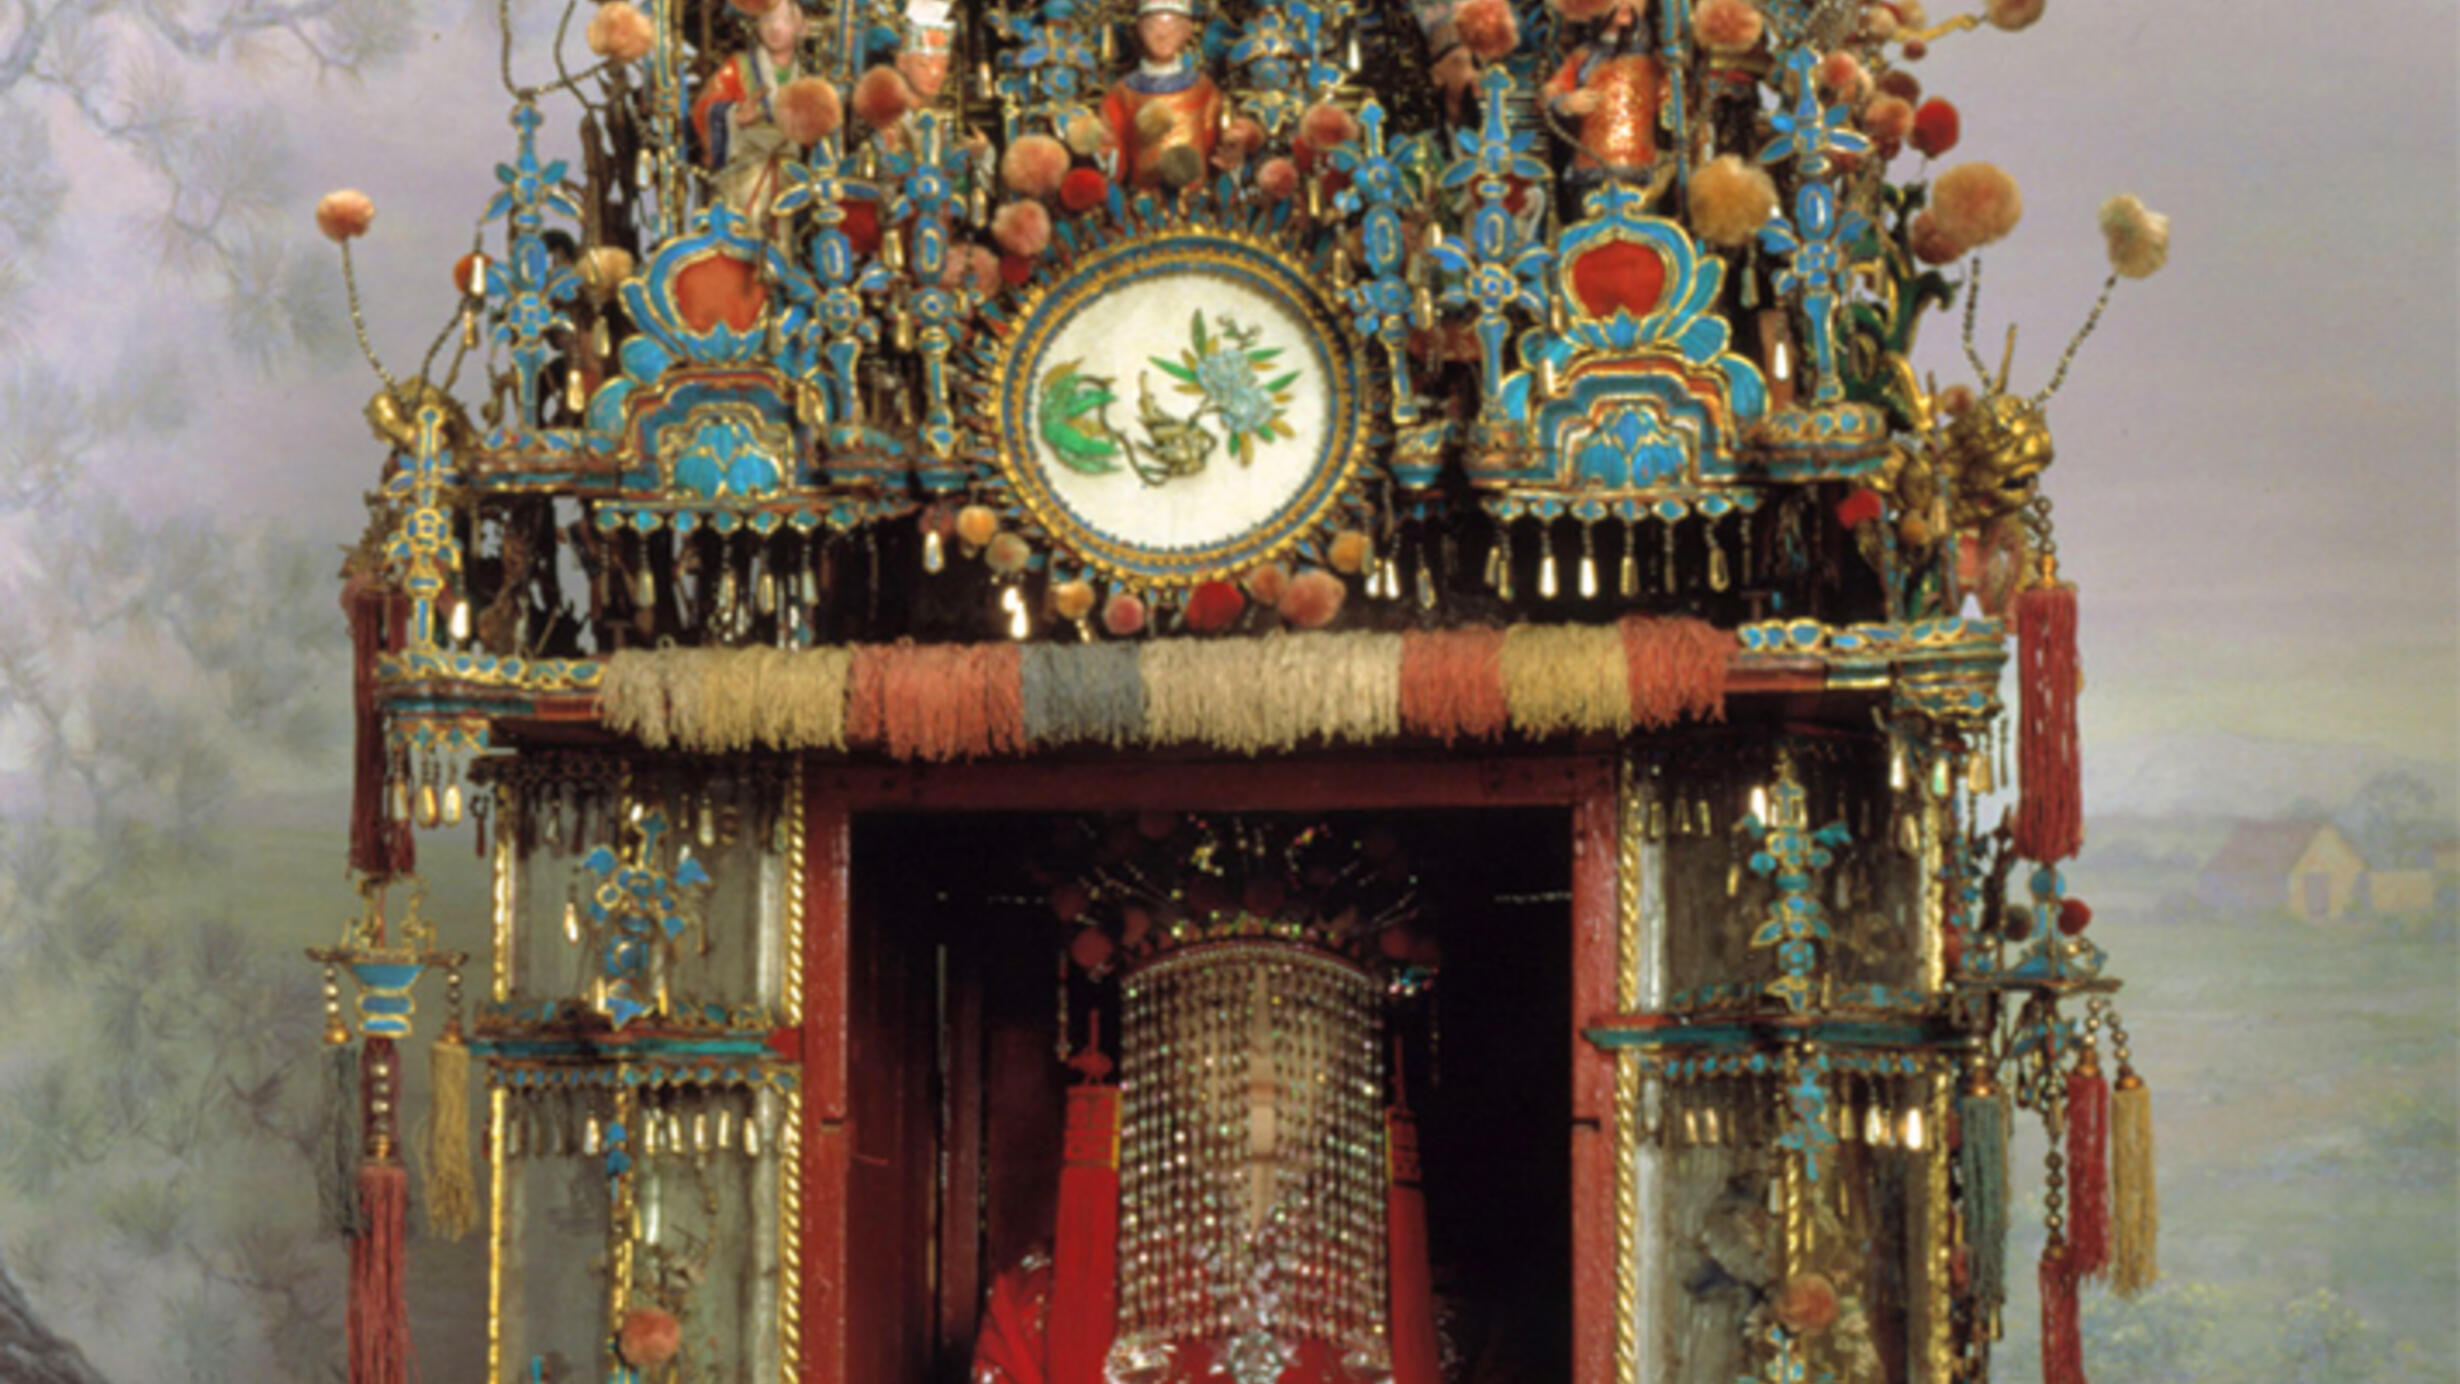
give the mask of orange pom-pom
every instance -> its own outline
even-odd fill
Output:
[[[2099,223],[2107,240],[2109,259],[2114,271],[2125,278],[2145,278],[2158,271],[2165,264],[2170,234],[2169,217],[2153,212],[2133,195],[2122,195],[2105,202],[2099,211]]]
[[[1006,203],[994,214],[991,230],[994,241],[1008,254],[1024,259],[1032,259],[1042,254],[1047,247],[1051,236],[1051,222],[1048,210],[1040,202],[1019,200]]]
[[[1071,213],[1082,213],[1102,204],[1107,199],[1110,183],[1099,170],[1091,168],[1073,168],[1066,173],[1059,187],[1059,202],[1063,209]]]
[[[1863,112],[1864,129],[1874,141],[1884,146],[1893,146],[1901,143],[1914,127],[1915,113],[1910,104],[1898,97],[1884,96],[1871,102]]]
[[[820,77],[802,77],[787,83],[776,91],[771,100],[773,115],[779,131],[795,144],[809,146],[836,132],[842,126],[843,110],[838,93],[830,83]]]
[[[1781,1288],[1771,1307],[1771,1313],[1786,1329],[1799,1335],[1818,1334],[1834,1323],[1839,1313],[1840,1304],[1834,1284],[1824,1275],[1813,1271],[1793,1275]]]
[[[1967,249],[1976,249],[2002,239],[2018,225],[2022,211],[2020,189],[2014,178],[1993,164],[1978,162],[1957,165],[1940,175],[1932,187],[1932,207],[1938,231]]]
[[[1695,36],[1703,48],[1715,53],[1732,54],[1746,52],[1756,46],[1763,35],[1765,24],[1764,17],[1752,0],[1710,0],[1695,13],[1693,27]]]
[[[1923,155],[1935,158],[1953,149],[1960,139],[1961,125],[1959,112],[1953,104],[1943,98],[1934,97],[1921,105],[1915,113],[1910,142]]]
[[[1299,173],[1295,162],[1287,157],[1276,157],[1265,162],[1259,169],[1257,175],[1257,188],[1268,201],[1283,201],[1294,195],[1298,187]]]
[[[1483,61],[1493,62],[1509,54],[1518,46],[1520,37],[1516,15],[1507,0],[1470,0],[1454,12],[1455,31],[1469,51]],[[1747,5],[1749,0],[1736,0]]]
[[[1365,532],[1353,529],[1342,531],[1335,535],[1328,549],[1327,560],[1336,571],[1354,575],[1364,570],[1373,555],[1373,540]]]
[[[1869,81],[1867,71],[1859,58],[1850,51],[1842,50],[1828,54],[1817,67],[1817,80],[1819,86],[1849,101],[1858,98]]]
[[[1091,583],[1081,580],[1072,580],[1055,584],[1050,591],[1051,608],[1060,618],[1072,621],[1080,620],[1092,611],[1096,594]]]
[[[1978,399],[1972,386],[1956,382],[1941,389],[1935,399],[1936,409],[1952,418],[1960,416],[1973,408]]]
[[[1303,629],[1318,629],[1330,624],[1339,613],[1346,599],[1347,588],[1339,578],[1327,571],[1311,570],[1292,578],[1277,604],[1278,613],[1291,624]]]
[[[856,84],[852,103],[856,116],[866,124],[875,128],[885,128],[902,119],[916,104],[914,92],[905,78],[892,67],[875,66],[863,74]]]
[[[356,189],[344,189],[328,193],[318,203],[315,210],[315,221],[321,233],[338,244],[365,234],[370,227],[376,213],[371,198]]]
[[[648,54],[654,45],[654,30],[650,20],[630,0],[613,0],[600,6],[587,25],[584,37],[591,51],[607,61],[620,65],[635,62]]]
[[[1328,151],[1357,137],[1360,129],[1356,118],[1347,111],[1332,103],[1322,103],[1310,108],[1300,119],[1300,137],[1317,151]]]
[[[987,545],[998,533],[1000,527],[998,513],[987,505],[967,505],[958,511],[954,524],[955,534],[968,549],[979,549]]]
[[[1057,192],[1069,169],[1070,155],[1067,147],[1054,137],[1042,134],[1030,134],[1020,138],[1007,149],[999,163],[1003,185],[1011,192],[1024,197],[1046,198]]]
[[[1986,0],[1985,17],[1992,26],[2005,31],[2014,32],[2027,28],[2040,19],[2046,7],[2046,0]]]
[[[1762,167],[1731,153],[1717,157],[1693,172],[1689,186],[1691,228],[1703,240],[1713,245],[1739,246],[1748,242],[1777,210],[1778,193],[1771,175]]]
[[[635,1307],[624,1315],[617,1337],[618,1352],[626,1363],[637,1369],[650,1368],[673,1359],[682,1344],[680,1322],[671,1314],[653,1307]]]
[[[1962,257],[1965,247],[1941,231],[1932,212],[1926,209],[1915,214],[1908,226],[1909,248],[1916,257],[1926,263],[1934,265],[1948,264]]]
[[[1243,580],[1249,594],[1258,604],[1276,607],[1291,580],[1287,568],[1277,563],[1268,563],[1249,572]]]

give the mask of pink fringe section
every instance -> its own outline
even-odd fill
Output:
[[[1503,630],[1475,625],[1457,629],[1405,634],[1402,645],[1399,714],[1404,731],[1453,744],[1457,739],[1493,740],[1502,734],[1508,719],[1502,675]]]
[[[1724,721],[1727,674],[1739,643],[1734,634],[1696,619],[1629,616],[1618,622],[1629,677],[1633,725],[1643,729],[1662,729],[1685,719]]]
[[[1005,643],[965,645],[916,645],[905,643],[857,648],[849,686],[848,737],[854,742],[879,746],[896,759],[938,762],[1019,753],[1026,748],[1020,645]]]

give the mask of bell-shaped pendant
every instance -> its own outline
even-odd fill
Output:
[[[1597,567],[1593,548],[1594,538],[1592,526],[1584,523],[1581,530],[1581,550],[1578,571],[1578,592],[1581,599],[1592,600],[1597,597],[1599,588]]]
[[[599,315],[593,323],[591,335],[592,348],[595,355],[602,361],[612,357],[611,330],[608,320],[604,315]]]
[[[396,778],[391,781],[388,788],[388,816],[395,822],[408,822],[411,818],[411,788],[406,780]]]
[[[1723,592],[1729,589],[1731,581],[1726,552],[1721,541],[1712,529],[1707,536],[1709,549],[1708,564],[1708,582],[1712,591]]]
[[[1675,519],[1667,518],[1662,522],[1663,540],[1663,590],[1669,594],[1678,591],[1677,557],[1677,528]]]
[[[1989,753],[1986,747],[1975,748],[1967,758],[1967,779],[1971,791],[1978,795],[1988,795],[1995,790]]]
[[[1542,555],[1538,573],[1538,595],[1541,600],[1553,600],[1558,594],[1557,560],[1553,552],[1550,539],[1542,539]]]
[[[460,782],[456,780],[446,784],[442,797],[442,820],[445,825],[452,826],[459,825],[464,817],[464,795]]]
[[[1032,628],[1028,606],[1021,589],[1012,583],[1002,586],[999,604],[1005,615],[1006,636],[1013,641],[1022,641],[1030,637]]]
[[[461,315],[461,346],[464,351],[476,351],[480,345],[479,318],[475,304],[464,305]]]
[[[1627,518],[1624,522],[1624,544],[1618,567],[1618,593],[1625,599],[1638,597],[1640,584],[1637,558],[1638,532],[1636,521]]]
[[[440,820],[440,801],[436,784],[431,778],[419,784],[417,800],[417,824],[423,828],[434,828]]]
[[[778,606],[778,585],[774,572],[764,567],[760,573],[756,587],[755,604],[758,615],[767,616],[775,614]]]
[[[944,540],[941,533],[935,528],[925,530],[922,546],[921,564],[925,573],[935,575],[943,571],[946,564]]]
[[[1506,525],[1499,534],[1497,548],[1497,579],[1495,586],[1498,596],[1505,601],[1512,601],[1515,597],[1513,574],[1514,567],[1511,529]]]
[[[1502,574],[1504,566],[1504,548],[1500,538],[1488,549],[1483,576],[1484,584],[1490,589],[1500,589],[1502,582]]]
[[[568,411],[577,416],[586,411],[588,400],[587,380],[583,372],[568,361],[566,371],[566,392],[565,403]]]
[[[564,905],[562,919],[564,933],[568,942],[577,945],[582,941],[582,929],[580,911],[576,900],[568,898]]]
[[[455,643],[464,643],[471,637],[471,618],[469,612],[469,603],[465,600],[455,600],[448,617],[448,637]]]
[[[654,569],[644,564],[633,574],[632,593],[634,605],[639,609],[645,611],[653,609],[657,602],[657,587]]]

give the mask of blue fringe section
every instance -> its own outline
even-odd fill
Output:
[[[1145,721],[1145,691],[1139,667],[1139,645],[1125,640],[1087,645],[1028,643],[1022,650],[1021,674],[1026,741],[1034,746],[1071,743],[1128,744],[1141,739]]]
[[[1960,1096],[1958,1106],[1962,1135],[1959,1162],[1970,1280],[1975,1297],[1994,1311],[2004,1303],[2008,1223],[2008,1110],[2003,1096]]]

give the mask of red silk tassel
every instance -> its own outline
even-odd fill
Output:
[[[2013,845],[2020,856],[2046,864],[2073,857],[2082,846],[2081,774],[2077,722],[2077,698],[2080,684],[2075,587],[2053,582],[2022,591],[2015,599],[2018,645],[2020,794],[2013,830]]]
[[[345,588],[343,603],[352,636],[354,663],[354,770],[349,859],[352,868],[373,879],[388,879],[414,869],[414,847],[409,821],[389,818],[386,809],[388,770],[383,718],[376,704],[376,666],[380,655],[399,645],[395,605],[389,593],[371,583],[354,578]]]
[[[2072,1272],[2078,1279],[2098,1278],[2109,1271],[2111,1251],[2111,1208],[2109,1174],[2109,1086],[2089,1048],[2069,1078],[2067,1089],[2068,1254]]]
[[[1386,1151],[1387,1155],[1388,1315],[1393,1384],[1439,1384],[1442,1377],[1434,1321],[1426,1209],[1422,1183],[1417,1127],[1407,1107],[1395,1106],[1387,1110]]]
[[[1118,1161],[1120,1108],[1117,1087],[1089,1083],[1068,1090],[1063,1169],[1060,1182],[1048,1335],[1048,1379],[1051,1384],[1101,1384],[1105,1361],[1116,1333],[1119,1185]]]
[[[368,1156],[356,1174],[361,1223],[351,1242],[346,1322],[349,1384],[407,1384],[409,1348],[405,1269],[408,1172],[394,1157],[390,1137],[397,1097],[395,1050],[391,1038],[371,1037],[363,1044],[361,1076],[368,1129]]]
[[[2054,1237],[2049,1241],[2040,1264],[2039,1285],[2042,1309],[2042,1352],[2044,1384],[2087,1384],[2082,1362],[2077,1277],[2065,1243]]]

